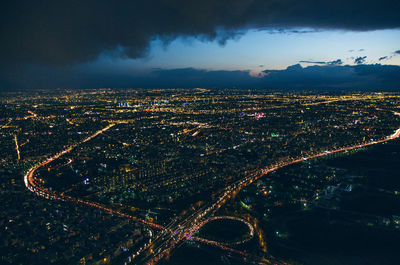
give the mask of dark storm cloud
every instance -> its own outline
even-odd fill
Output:
[[[249,71],[224,71],[226,70],[212,71],[202,70],[191,68],[182,68],[184,69],[161,70],[153,71],[148,78],[154,81],[153,82],[152,86],[157,87],[226,87],[243,86],[247,87],[255,84],[257,80],[249,75]],[[152,83],[151,80],[143,82],[145,84]]]
[[[367,57],[368,56],[360,56],[362,57],[358,57],[354,59],[354,63],[357,64],[363,64],[365,61]]]
[[[144,56],[148,50],[148,43],[156,36],[167,42],[179,36],[191,36],[206,40],[216,39],[222,43],[236,35],[238,30],[270,28],[292,29],[305,27],[316,29],[374,30],[400,27],[400,0],[366,0],[361,3],[357,0],[311,0],[307,1],[287,0],[149,0],[136,1],[111,0],[41,0],[35,1],[29,0],[11,1],[3,1],[0,10],[0,33],[2,37],[0,53],[0,60],[4,64],[23,61],[27,62],[57,64],[62,65],[93,60],[102,52],[108,52],[114,55],[135,58]]]
[[[400,54],[400,50],[398,50],[393,53],[397,54]]]
[[[266,75],[261,82],[265,88],[291,88],[308,89],[312,88],[359,89],[393,89],[398,90],[400,87],[400,81],[398,77],[400,74],[400,66],[386,65],[374,64],[376,65],[336,66],[310,66],[303,69],[299,64],[291,66],[284,70],[264,70]]]
[[[379,61],[388,59],[388,56],[385,56],[381,57],[378,59]]]
[[[167,70],[158,70],[153,72],[150,77],[145,77],[154,81],[153,87],[185,87],[185,85],[191,87],[223,87],[262,88],[313,89],[324,88],[347,89],[400,89],[400,81],[397,76],[400,76],[400,66],[384,65],[377,64],[373,65],[361,65],[351,66],[347,65],[343,66],[339,65],[321,65],[310,66],[303,68],[299,63],[288,67],[283,70],[265,70],[262,78],[250,76],[248,71],[209,71],[190,68]]]

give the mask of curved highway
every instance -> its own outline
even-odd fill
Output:
[[[204,241],[209,241],[207,242],[212,243],[224,245],[228,246],[229,245],[237,245],[242,244],[250,240],[254,237],[254,233],[255,229],[251,223],[244,219],[232,216],[214,216],[210,218],[209,218],[202,222],[202,224],[198,225],[201,227],[205,225],[210,222],[217,220],[224,220],[224,219],[237,221],[245,224],[248,228],[248,236],[247,236],[242,239],[238,241],[221,243],[217,241],[209,240],[197,237],[192,237],[192,239],[196,241],[200,239]]]
[[[71,151],[80,144],[84,143],[113,127],[116,123],[112,123],[91,135],[80,142],[36,165],[27,171],[24,177],[25,186],[31,191],[42,197],[49,199],[55,199],[73,202],[81,205],[93,207],[115,215],[133,220],[156,229],[161,230],[155,238],[153,242],[150,241],[142,247],[136,253],[129,257],[128,262],[132,262],[135,257],[145,264],[154,264],[162,258],[169,255],[170,251],[175,247],[180,245],[188,239],[202,227],[207,221],[227,200],[234,193],[238,192],[244,187],[248,185],[267,174],[283,167],[310,159],[321,157],[327,155],[351,150],[389,141],[400,136],[400,129],[390,136],[384,139],[380,140],[324,152],[296,159],[253,172],[241,180],[227,186],[220,194],[214,202],[202,207],[188,217],[178,222],[176,221],[165,227],[143,219],[123,213],[93,202],[87,201],[50,191],[42,187],[40,183],[35,179],[34,175],[37,170]],[[260,259],[259,264],[281,263],[277,261],[269,261],[264,259]],[[216,242],[211,243],[226,250],[233,251],[226,246]],[[195,239],[202,242],[207,243],[205,239],[196,238]],[[245,252],[237,251],[241,255],[246,256]]]
[[[211,203],[208,207],[203,210],[196,212],[189,217],[179,223],[164,231],[162,236],[162,240],[158,240],[149,246],[150,251],[149,251],[140,259],[141,263],[150,264],[154,264],[164,257],[169,255],[172,249],[181,244],[192,236],[200,228],[202,223],[216,212],[233,194],[238,192],[243,188],[267,174],[289,165],[301,162],[305,160],[316,158],[336,153],[343,152],[386,142],[399,137],[400,135],[400,128],[391,135],[384,139],[356,145],[323,152],[313,155],[296,159],[283,163],[277,165],[273,165],[264,169],[254,172],[241,180],[226,187],[222,193],[215,202]],[[274,261],[263,262],[260,259],[259,264],[275,264],[280,262]]]
[[[123,217],[137,221],[154,228],[162,230],[163,226],[129,215],[123,213],[104,206],[98,203],[91,202],[65,195],[50,191],[42,187],[40,183],[35,180],[34,176],[35,172],[40,168],[48,164],[66,154],[70,152],[80,144],[88,141],[100,134],[106,131],[116,124],[113,123],[96,132],[92,135],[86,138],[79,143],[74,145],[63,151],[34,166],[25,174],[24,179],[25,186],[31,191],[42,197],[49,199],[56,199],[73,202],[79,204],[99,209],[107,212],[111,214]]]

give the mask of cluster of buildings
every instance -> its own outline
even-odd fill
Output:
[[[166,225],[175,217],[193,210],[216,197],[224,187],[268,165],[282,163],[323,151],[383,139],[399,127],[400,117],[393,113],[400,101],[400,95],[387,93],[339,93],[283,92],[191,89],[145,90],[100,89],[96,90],[60,90],[10,94],[1,99],[0,136],[0,167],[2,178],[0,195],[9,209],[19,209],[16,213],[9,210],[2,211],[1,227],[7,227],[7,231],[2,231],[2,261],[12,263],[20,259],[12,253],[24,253],[55,263],[62,261],[71,263],[68,257],[79,258],[80,263],[99,261],[106,262],[133,248],[146,238],[146,230],[131,223],[116,222],[115,236],[104,232],[115,226],[114,218],[93,210],[88,211],[67,203],[45,201],[25,194],[22,175],[32,165],[74,145],[74,150],[37,171],[35,176],[42,186],[54,192],[99,203],[142,218]],[[254,190],[243,194],[242,205],[252,208],[264,206],[266,215],[276,207],[290,203],[308,207],[310,201],[322,195],[325,187],[337,184],[337,180],[331,173],[324,178],[311,173],[306,179],[285,175],[286,182],[261,179]],[[115,124],[112,128],[86,142],[85,138],[109,124]],[[26,240],[22,235],[34,230],[39,227],[45,231]],[[99,224],[95,232],[88,229],[90,222]],[[266,198],[261,206],[253,196]],[[71,245],[67,253],[63,251],[63,244]],[[7,197],[10,192],[16,197],[12,200]],[[18,187],[14,194],[10,187]]]

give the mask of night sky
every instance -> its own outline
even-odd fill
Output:
[[[0,10],[0,31],[1,35],[0,54],[0,90],[9,90],[31,88],[158,87],[164,88],[173,87],[303,88],[400,89],[400,0],[363,1],[347,0],[324,1],[320,0],[205,0],[173,0],[119,1],[115,0],[23,1],[3,1]]]

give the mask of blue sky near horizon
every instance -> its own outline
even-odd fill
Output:
[[[310,87],[356,87],[368,86],[400,88],[400,18],[400,0],[377,0],[338,0],[334,1],[312,0],[307,1],[289,0],[203,0],[101,1],[95,0],[75,1],[73,5],[68,1],[34,1],[22,0],[7,2],[0,11],[2,42],[0,52],[0,89],[10,89],[32,87],[167,87],[190,87],[205,84],[209,86],[278,87],[299,86]],[[275,71],[273,76],[264,76],[265,70]],[[303,66],[286,69],[299,63]]]
[[[114,58],[106,56],[100,56],[98,60],[87,64],[88,68],[93,70],[137,73],[150,71],[155,68],[167,69],[186,68],[191,68],[211,70],[250,70],[254,72],[259,72],[265,69],[272,69],[279,70],[284,69],[303,60],[308,61],[330,61],[341,59],[344,64],[354,65],[354,58],[366,56],[364,64],[373,64],[378,63],[383,64],[400,65],[400,56],[393,53],[400,49],[400,30],[351,31],[337,30],[321,30],[297,29],[298,34],[292,30],[283,31],[259,30],[252,30],[248,31],[238,38],[228,40],[223,46],[216,41],[207,41],[190,38],[180,37],[165,45],[160,39],[156,39],[151,42],[147,56],[139,59]],[[379,61],[384,56],[391,58]],[[311,65],[302,63],[303,66]]]

